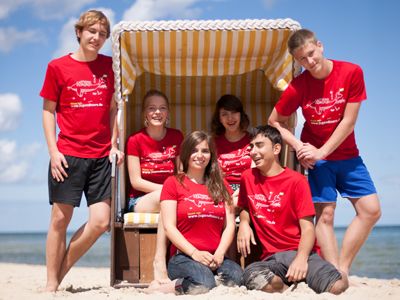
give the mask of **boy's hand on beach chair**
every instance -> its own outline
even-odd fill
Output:
[[[245,222],[241,222],[239,226],[239,228],[237,236],[237,247],[238,251],[243,257],[247,257],[247,255],[251,253],[251,247],[250,242],[254,245],[256,245],[256,243],[253,231],[249,224]]]

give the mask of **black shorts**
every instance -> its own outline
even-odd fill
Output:
[[[48,179],[49,197],[49,204],[58,203],[68,204],[79,208],[83,192],[84,193],[87,201],[87,206],[106,200],[111,198],[111,164],[109,161],[108,157],[100,158],[81,158],[65,155],[68,165],[68,169],[65,170],[69,178],[64,178],[64,182],[58,182],[51,176],[51,167],[49,163]]]

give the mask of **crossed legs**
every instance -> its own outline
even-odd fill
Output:
[[[352,198],[350,200],[355,210],[356,214],[346,231],[342,242],[342,246],[339,254],[338,247],[334,231],[334,212],[336,207],[336,203],[315,203],[316,213],[316,236],[322,252],[323,257],[344,273],[348,274],[353,261],[360,249],[367,239],[373,227],[379,219],[381,215],[379,200],[376,193],[358,198]]]
[[[110,219],[110,200],[101,202],[90,205],[89,210],[89,217],[88,222],[82,225],[74,234],[69,244],[68,248],[66,248],[66,231],[73,214],[73,206],[65,204],[55,203],[53,204],[50,224],[47,238],[46,247],[47,282],[46,287],[46,291],[55,292],[65,276],[70,269],[87,251],[102,234],[109,229]]]

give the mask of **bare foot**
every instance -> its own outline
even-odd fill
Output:
[[[50,284],[48,283],[45,288],[41,288],[40,291],[41,292],[53,293],[57,292],[58,288],[58,284]]]
[[[154,258],[153,264],[154,280],[154,281],[158,281],[161,284],[165,284],[171,282],[171,281],[168,276],[165,259],[160,259]]]
[[[145,293],[150,294],[156,292],[167,293],[171,293],[175,294],[175,284],[176,280],[173,281],[169,280],[169,282],[165,283],[161,283],[161,282],[157,280],[153,280],[150,284],[149,287],[143,290]]]

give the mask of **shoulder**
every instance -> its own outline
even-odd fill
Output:
[[[54,59],[49,62],[48,65],[50,67],[56,67],[62,65],[66,63],[72,63],[73,61],[74,60],[70,59],[70,54],[68,54]]]
[[[355,72],[358,73],[362,73],[362,68],[357,64],[349,62],[343,61],[332,60],[334,64],[334,67],[339,69],[342,71],[351,73]]]
[[[183,134],[180,130],[173,128],[167,128],[167,135],[177,137],[181,137],[183,140]]]
[[[308,184],[306,177],[302,174],[287,167],[286,167],[284,171],[284,176],[286,176],[288,180],[292,181],[293,183]]]
[[[128,137],[128,141],[133,141],[138,139],[142,139],[146,136],[146,132],[145,134],[144,129],[140,129],[140,130],[135,132]]]
[[[112,57],[106,55],[100,54],[98,54],[98,59],[101,61],[109,63],[112,63]]]

